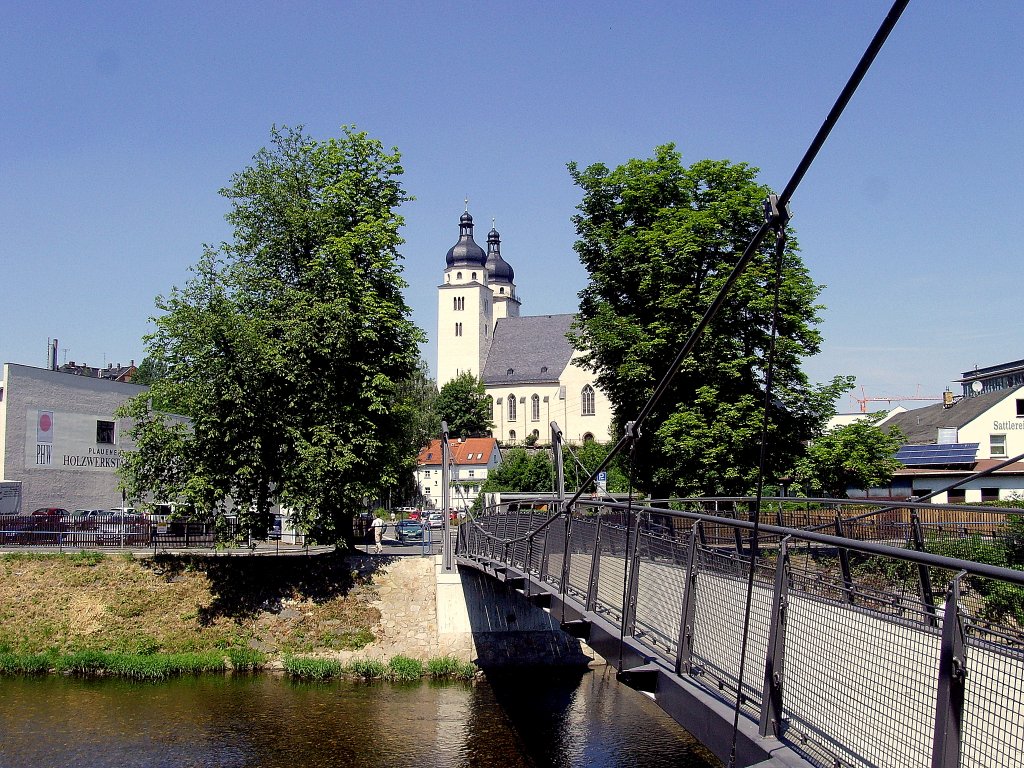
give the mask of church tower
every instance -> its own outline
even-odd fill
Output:
[[[490,346],[494,323],[492,292],[488,284],[487,254],[473,239],[473,219],[467,209],[460,219],[460,232],[458,241],[447,253],[443,283],[438,286],[437,383],[438,388],[467,370],[480,377]]]
[[[500,251],[500,237],[492,222],[492,226],[487,239],[487,250],[486,267],[489,286],[492,292],[493,314],[493,322],[506,317],[519,317],[521,303],[516,293],[514,281],[514,270],[502,257]]]

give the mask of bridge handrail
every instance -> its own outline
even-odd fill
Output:
[[[779,526],[761,522],[758,527],[761,535],[785,537],[789,536],[797,540],[869,554],[895,558],[922,565],[958,571],[965,571],[969,574],[1006,581],[1024,587],[1024,571],[916,550],[822,533],[812,530]],[[623,502],[579,499],[577,506],[651,513],[659,515],[734,527],[749,531],[755,529],[755,524],[744,520],[682,510],[675,510]],[[508,538],[496,536],[480,526],[476,519],[467,522],[482,532],[486,537],[506,546],[527,541],[546,529],[556,520],[563,518],[566,512],[556,512],[540,525],[519,536]],[[914,504],[919,507],[933,508],[937,505]]]

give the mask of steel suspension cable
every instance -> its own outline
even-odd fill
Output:
[[[745,607],[734,713],[729,768],[735,767],[740,710],[748,644],[755,572],[759,546],[760,512],[763,493],[765,468],[767,461],[768,434],[771,421],[771,410],[779,316],[780,289],[786,242],[786,216],[780,213],[775,216],[776,226],[775,266],[771,318],[771,328],[765,372],[764,395],[756,491],[751,521],[754,526],[750,529],[748,551],[750,560],[747,578]]]

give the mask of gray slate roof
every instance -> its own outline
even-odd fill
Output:
[[[499,319],[494,330],[492,342],[482,374],[484,385],[528,383],[556,383],[569,362],[573,350],[566,336],[575,317],[571,314],[505,318]]]
[[[896,425],[906,437],[907,444],[933,444],[937,442],[938,429],[942,427],[961,428],[978,418],[996,404],[1009,397],[1015,392],[1020,392],[1024,387],[1020,387],[1015,390],[1007,389],[990,392],[959,400],[947,409],[942,404],[938,404],[910,410],[893,416],[880,425],[883,430]]]

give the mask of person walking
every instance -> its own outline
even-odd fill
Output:
[[[371,528],[374,534],[375,550],[375,554],[382,554],[382,541],[385,523],[378,513],[374,518],[371,524]]]

